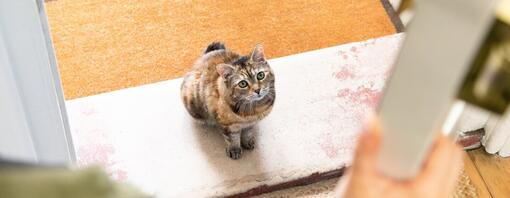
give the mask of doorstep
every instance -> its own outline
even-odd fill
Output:
[[[225,155],[225,144],[220,133],[214,129],[195,124],[181,103],[179,89],[182,79],[170,80],[67,101],[68,115],[79,166],[100,165],[116,180],[131,182],[150,194],[159,197],[205,197],[264,192],[266,187],[276,186],[323,173],[341,174],[342,167],[350,165],[357,135],[365,118],[376,106],[389,70],[398,53],[403,33],[389,36],[317,50],[269,60],[275,74],[276,100],[272,113],[257,125],[257,142],[254,151],[245,151],[241,159],[233,161]]]

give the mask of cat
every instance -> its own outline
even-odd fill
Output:
[[[227,49],[223,43],[219,42],[214,42],[209,44],[202,56],[195,63],[191,70],[184,76],[181,88],[181,98],[189,114],[195,119],[202,122],[211,124],[222,129],[224,138],[227,143],[226,154],[233,159],[240,159],[243,149],[252,150],[255,146],[255,139],[254,135],[250,129],[259,121],[265,117],[271,112],[275,99],[275,77],[273,71],[265,58],[263,46],[258,43],[251,54],[247,56],[242,56],[234,52]]]

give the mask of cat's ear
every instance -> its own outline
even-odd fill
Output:
[[[216,69],[218,73],[221,77],[226,78],[233,73],[234,68],[232,66],[228,64],[225,64],[221,63],[223,64],[218,64],[216,67]]]
[[[265,61],[264,49],[263,48],[261,44],[257,44],[251,55],[251,57],[250,59],[255,62],[260,62]]]

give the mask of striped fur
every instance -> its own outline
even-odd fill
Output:
[[[197,60],[191,70],[185,76],[181,88],[181,97],[185,107],[191,116],[197,120],[220,127],[224,130],[225,139],[227,143],[227,155],[234,159],[238,159],[242,153],[241,147],[248,149],[254,148],[255,142],[251,133],[251,127],[270,113],[275,100],[274,73],[265,59],[263,49],[261,45],[257,45],[252,53],[248,56],[242,56],[225,48],[222,43],[214,42],[209,45],[202,56]],[[244,83],[240,81],[246,82],[246,87],[240,86]]]

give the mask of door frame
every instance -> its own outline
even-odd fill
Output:
[[[2,0],[0,6],[0,124],[0,156],[4,158],[44,164],[71,164],[75,162],[76,158],[66,111],[65,102],[50,33],[43,0]]]

